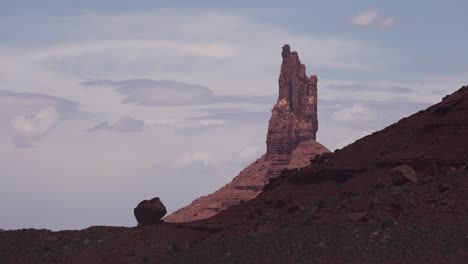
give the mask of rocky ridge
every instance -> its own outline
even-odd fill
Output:
[[[305,65],[301,63],[298,53],[290,50],[290,45],[283,45],[281,70],[278,81],[279,87],[279,93],[277,101],[272,110],[272,115],[269,122],[266,144],[267,150],[265,154],[238,174],[232,181],[213,193],[196,199],[189,205],[176,211],[163,220],[170,222],[186,222],[208,218],[231,206],[253,199],[258,195],[271,178],[278,176],[283,169],[292,169],[307,166],[316,156],[329,151],[326,147],[315,141],[318,128],[317,107],[317,84],[318,80],[316,74],[307,78]]]

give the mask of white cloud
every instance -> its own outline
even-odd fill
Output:
[[[367,26],[374,25],[376,22],[379,16],[379,11],[375,9],[371,9],[373,10],[370,10],[360,13],[351,19],[351,24],[357,26]]]
[[[335,142],[334,143],[334,149],[340,149],[352,143],[361,138],[370,134],[376,130],[362,130],[354,131],[356,130],[351,130],[350,133],[352,135],[348,135],[344,138],[341,138],[339,141]]]
[[[390,28],[395,26],[396,24],[396,19],[393,17],[388,17],[384,18],[381,22],[380,20],[380,26],[384,28]]]
[[[54,107],[47,107],[32,116],[16,116],[12,118],[11,122],[14,135],[15,141],[16,146],[20,147],[29,146],[35,141],[41,138],[46,135],[48,131],[52,129],[58,122],[60,118],[59,114]]]
[[[252,144],[245,147],[241,150],[235,158],[235,162],[245,165],[247,165],[252,162],[259,158],[261,155],[265,153],[265,145],[256,144]]]
[[[173,129],[176,131],[182,131],[196,129],[211,127],[217,127],[226,124],[225,120],[219,119],[208,119],[182,120],[184,119],[176,120],[177,119],[169,120],[151,120],[149,119],[144,121],[145,127],[150,128],[154,128],[156,129],[160,127],[164,127]]]
[[[375,9],[371,9],[360,13],[355,16],[351,18],[350,23],[352,25],[362,27],[376,26],[384,28],[390,28],[396,25],[396,20],[394,17],[388,16],[382,16],[379,10]]]
[[[38,93],[20,93],[7,90],[0,90],[0,130],[6,131],[8,135],[12,137],[15,147],[32,147],[38,141],[45,137],[60,121],[77,117],[79,103],[62,98]]]
[[[206,151],[194,151],[196,152],[186,153],[177,158],[176,160],[172,162],[171,166],[174,168],[195,167],[202,166],[210,166],[216,163],[217,161],[215,156],[213,153]]]
[[[369,109],[365,105],[358,103],[349,108],[344,108],[340,109],[333,113],[332,118],[338,122],[352,124],[356,125],[360,125],[373,122],[376,118],[376,114]]]

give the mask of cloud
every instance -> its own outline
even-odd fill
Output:
[[[26,112],[30,114],[35,113],[40,110],[48,106],[55,108],[57,112],[61,113],[63,115],[72,115],[77,113],[79,105],[79,103],[74,101],[55,96],[45,94],[25,92],[17,92],[6,90],[0,90],[0,106],[5,114],[5,110],[10,114],[18,113],[19,114]]]
[[[196,120],[206,120],[204,119],[212,120],[210,119],[219,120],[226,120],[226,122],[239,123],[245,123],[243,124],[250,123],[264,123],[266,127],[271,114],[270,110],[260,111],[246,111],[239,109],[231,109],[218,111],[218,109],[208,109],[204,111],[209,113],[200,117],[195,117],[191,119]]]
[[[33,147],[35,142],[43,138],[62,121],[66,119],[75,117],[78,113],[78,103],[73,101],[62,98],[44,94],[32,93],[21,93],[4,90],[0,90],[0,107],[2,111],[0,114],[0,126],[9,130],[13,139],[13,143],[17,148]]]
[[[111,124],[110,125],[108,121],[104,121],[97,124],[88,130],[88,131],[92,132],[96,131],[105,130],[120,132],[140,132],[144,129],[145,123],[144,121],[135,119],[130,117],[123,117]]]
[[[358,14],[354,17],[351,20],[351,24],[357,26],[369,26],[375,24],[379,16],[379,11],[374,9],[373,10],[369,10]]]
[[[212,119],[202,118],[200,119],[184,119],[174,120],[145,120],[145,127],[150,128],[157,128],[162,127],[167,128],[174,129],[175,132],[192,133],[195,131],[210,129],[213,129],[213,127],[219,127],[226,124],[226,121],[221,119]]]
[[[218,96],[218,101],[224,103],[238,103],[245,102],[243,103],[261,104],[265,105],[265,104],[269,105],[273,105],[275,101],[275,97],[273,96],[256,96],[244,94],[240,95],[222,95]]]
[[[146,79],[134,79],[117,82],[115,81],[100,80],[102,81],[91,81],[83,82],[83,85],[88,86],[109,86],[113,87],[123,96],[122,103],[135,103],[144,106],[167,106],[190,105],[210,104],[215,103],[217,99],[213,91],[207,87],[174,81],[162,81]]]
[[[93,86],[114,87],[117,92],[123,95],[122,103],[133,103],[142,106],[174,106],[197,105],[203,105],[219,103],[237,103],[241,102],[248,103],[265,104],[271,101],[271,97],[261,96],[237,95],[224,95],[218,96],[210,88],[200,85],[190,84],[176,81],[166,80],[136,79],[129,79],[131,80],[117,81],[103,80],[82,82],[82,85],[89,87]]]
[[[326,146],[331,150],[342,147],[353,142],[353,141],[374,131],[380,130],[404,117],[426,108],[432,104],[414,101],[408,101],[408,98],[395,99],[381,98],[377,98],[380,100],[368,100],[350,99],[347,95],[337,99],[330,100],[324,99],[319,101],[318,115],[319,119],[318,141]]]
[[[379,10],[375,9],[371,9],[366,11],[365,11],[356,15],[356,16],[352,17],[350,21],[350,24],[354,26],[363,27],[375,26],[383,28],[390,28],[395,26],[396,24],[396,20],[394,17],[388,16],[383,16],[381,15]]]
[[[406,87],[394,86],[370,85],[348,84],[331,84],[333,85],[328,85],[324,88],[328,89],[332,89],[335,90],[355,93],[359,91],[372,92],[385,92],[401,94],[405,94],[415,92],[415,90],[411,88]]]
[[[261,155],[265,153],[265,145],[257,144],[252,144],[243,148],[234,159],[235,162],[238,163],[247,165],[252,162],[259,158],[260,158]]]
[[[11,119],[12,128],[14,136],[14,142],[15,146],[20,148],[33,146],[32,142],[40,139],[46,135],[50,130],[58,124],[60,118],[59,114],[54,107],[48,107],[43,109],[34,115],[32,116],[16,116]]]
[[[342,148],[348,145],[365,136],[369,135],[374,132],[376,131],[374,130],[367,130],[363,129],[365,130],[351,130],[350,133],[346,135],[346,137],[340,139],[339,141],[335,142],[334,149],[337,149]]]
[[[380,26],[384,28],[390,28],[395,26],[396,24],[396,19],[393,17],[388,17],[384,18],[384,19],[380,21]]]
[[[304,63],[313,62],[313,67],[321,70],[334,69],[356,71],[367,71],[389,66],[380,63],[385,55],[381,49],[367,42],[348,38],[338,35],[327,35],[293,32],[288,32],[286,27],[260,21],[252,16],[235,14],[218,10],[159,9],[146,12],[112,14],[85,12],[72,16],[44,16],[24,19],[13,17],[8,18],[8,25],[19,25],[24,28],[21,43],[28,43],[26,48],[15,45],[5,45],[0,48],[0,77],[5,79],[20,78],[27,74],[30,81],[41,80],[46,83],[64,81],[55,87],[45,87],[49,93],[63,92],[62,85],[71,86],[70,81],[89,79],[103,80],[147,78],[173,80],[188,83],[198,83],[224,93],[231,91],[241,94],[246,93],[254,95],[270,94],[270,88],[277,86],[275,81],[280,60],[280,48],[286,40],[295,48],[300,48],[299,53]],[[9,28],[0,26],[0,30],[8,32]]]
[[[360,125],[373,122],[376,118],[376,114],[364,105],[359,103],[358,103],[349,108],[344,108],[340,109],[333,113],[332,117],[335,121],[343,123]]]
[[[197,167],[205,167],[213,165],[216,161],[215,155],[213,153],[206,151],[194,151],[196,152],[186,153],[184,154],[179,157],[171,163],[171,167],[176,168]]]

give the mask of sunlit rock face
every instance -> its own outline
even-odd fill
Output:
[[[298,53],[290,50],[290,45],[283,45],[282,61],[279,79],[279,92],[278,99],[272,110],[272,115],[269,122],[266,144],[267,144],[267,152],[256,161],[240,172],[232,181],[213,193],[196,199],[189,205],[176,211],[163,220],[170,222],[187,222],[207,218],[212,216],[229,207],[254,198],[262,191],[264,185],[268,182],[270,178],[278,176],[282,170],[298,168],[306,166],[319,154],[330,151],[327,148],[315,141],[318,128],[317,109],[317,75],[307,76],[305,65],[301,64]]]

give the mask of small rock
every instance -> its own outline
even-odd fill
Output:
[[[401,165],[391,169],[391,175],[392,181],[394,185],[399,186],[408,183],[417,183],[418,179],[414,170],[414,169],[407,165]]]
[[[347,219],[353,221],[361,221],[365,219],[365,218],[368,214],[368,212],[351,212],[347,214]]]
[[[440,183],[438,186],[438,188],[440,192],[450,191],[455,188],[450,184],[446,183]]]
[[[462,212],[461,208],[463,208],[463,205],[456,200],[449,200],[451,201],[448,201],[444,204],[442,204],[441,209],[442,213],[443,212],[453,213]]]

